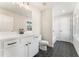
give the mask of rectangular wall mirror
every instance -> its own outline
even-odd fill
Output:
[[[4,2],[2,3],[0,3],[0,32],[4,32],[11,31],[11,32],[15,31],[19,31],[19,29],[24,29],[24,31],[32,31],[32,12],[24,7],[25,6],[22,6],[18,3]]]

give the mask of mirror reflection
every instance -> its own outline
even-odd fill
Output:
[[[14,3],[8,2],[10,3],[6,2],[2,2],[4,3],[0,3],[0,32],[4,32],[11,31],[9,32],[20,31],[20,30],[23,31],[21,30],[26,31],[32,31],[32,12],[28,9],[24,8],[28,6],[27,4],[21,3]]]

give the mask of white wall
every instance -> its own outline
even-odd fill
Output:
[[[79,4],[77,4],[74,10],[73,17],[73,43],[78,55],[79,55]]]
[[[35,8],[31,8],[33,7],[30,8],[32,12],[32,16],[33,28],[33,33],[37,34],[41,34],[40,27],[41,15],[41,14],[40,10],[39,10]]]
[[[13,30],[11,31],[18,31],[19,28],[24,28],[27,32],[25,22],[28,18],[25,16],[23,16],[19,14],[17,14],[11,11],[3,9],[0,9],[0,14],[8,15],[9,16],[13,17],[14,21]],[[40,21],[41,17],[40,10],[39,10],[35,8],[31,7],[28,9],[32,12],[32,16],[33,28],[33,33],[40,34]]]
[[[0,14],[0,30],[1,32],[6,31],[4,32],[11,31],[13,30],[13,19],[14,21],[13,17],[2,14]]]
[[[49,46],[52,46],[52,10],[53,9],[49,8],[44,10],[40,13],[42,14],[41,17],[42,17],[41,22],[41,30],[42,38],[43,40],[47,40],[49,42]]]
[[[24,21],[27,20],[27,17],[14,13],[10,11],[4,9],[0,9],[0,14],[2,14],[8,16],[13,17],[13,21],[14,23],[12,32],[13,31],[18,31],[18,29],[23,27],[24,25]],[[4,25],[4,24],[3,23],[3,25]]]
[[[67,41],[67,42],[71,42],[72,43],[72,39],[73,37],[72,36],[73,36],[73,32],[72,31],[73,29],[72,29],[72,12],[69,12],[69,13],[62,13],[62,14],[59,14],[56,12],[57,10],[54,10],[54,8],[51,9],[51,8],[46,9],[41,12],[42,13],[41,17],[43,18],[41,19],[41,34],[42,34],[42,38],[43,40],[47,40],[49,42],[49,46],[52,46],[52,44],[56,42],[56,40],[58,38],[58,40],[61,40],[61,41]],[[69,25],[68,26],[69,26],[69,30],[70,32],[69,32],[69,36],[67,35],[68,37],[65,38],[68,38],[68,40],[67,39],[64,39],[64,40],[59,39],[60,36],[60,34],[56,34],[56,35],[59,35],[59,37],[55,38],[54,34],[53,34],[53,30],[54,28],[52,27],[54,24],[53,24],[54,20],[61,21],[59,19],[61,19],[61,18],[66,17],[69,21],[68,22],[69,22]],[[59,27],[60,28],[59,24],[57,22],[59,28],[57,30],[60,31]],[[54,12],[55,11],[55,12]],[[55,13],[55,14],[54,13]],[[56,14],[57,13],[57,14]],[[55,18],[56,17],[56,18]],[[58,19],[58,20],[57,19]],[[65,22],[65,21],[64,21]],[[67,26],[66,27],[67,27]],[[55,29],[56,30],[56,29]],[[65,32],[66,33],[66,32]],[[68,34],[68,33],[67,33]],[[65,35],[64,36],[65,36]],[[62,37],[62,36],[61,37]],[[54,40],[55,39],[55,40]]]

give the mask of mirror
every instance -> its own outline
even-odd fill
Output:
[[[19,31],[19,29],[24,29],[24,31],[32,31],[32,12],[24,7],[19,5],[18,3],[4,2],[0,2],[0,32],[4,32],[11,31],[9,32],[15,31]]]

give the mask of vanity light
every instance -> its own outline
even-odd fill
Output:
[[[19,7],[21,8],[24,7],[25,9],[29,9],[29,2],[19,2],[15,3],[19,6],[16,7],[20,8]]]
[[[24,2],[23,4],[25,5],[23,7],[26,9],[30,9],[30,5],[29,2]]]
[[[29,2],[27,2],[27,5],[29,5]]]
[[[42,3],[44,6],[48,4],[44,2],[45,3]]]
[[[76,18],[78,18],[78,15],[76,15]]]
[[[62,10],[63,13],[65,13],[65,10]]]

